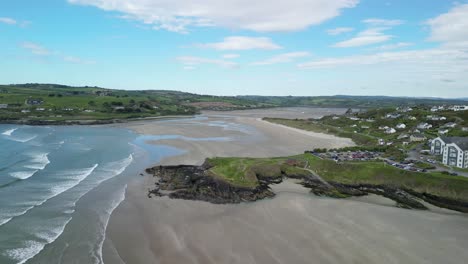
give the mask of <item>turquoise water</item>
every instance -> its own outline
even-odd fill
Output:
[[[124,198],[126,185],[130,177],[136,177],[145,166],[164,157],[179,154],[179,150],[165,146],[149,146],[144,143],[152,137],[138,135],[126,129],[103,127],[39,127],[7,125],[0,125],[0,264],[17,263],[102,263],[102,246],[105,236],[105,230],[110,214]]]

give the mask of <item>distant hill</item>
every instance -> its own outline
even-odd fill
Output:
[[[233,110],[278,107],[290,107],[294,106],[317,107],[375,108],[379,108],[414,105],[466,104],[466,100],[460,99],[415,98],[374,96],[348,96],[344,95],[328,96],[225,96],[200,95],[178,91],[158,90],[122,90],[110,89],[92,86],[76,87],[54,84],[32,84],[0,85],[0,121],[5,122],[23,121],[31,123],[47,120],[48,123],[60,123],[64,121],[95,120],[106,122],[105,120],[154,117],[173,115],[192,115],[197,113],[201,110]]]

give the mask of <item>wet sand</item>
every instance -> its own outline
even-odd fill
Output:
[[[258,202],[235,205],[217,205],[196,201],[174,200],[166,198],[147,198],[147,191],[154,183],[150,176],[137,178],[128,185],[126,198],[114,212],[110,220],[103,252],[105,263],[289,263],[463,263],[468,257],[468,218],[464,214],[441,210],[425,212],[400,209],[393,206],[392,201],[375,196],[367,197],[363,199],[339,200],[315,197],[302,187],[290,181],[274,186],[275,198]],[[305,150],[320,147],[339,147],[353,145],[348,139],[342,139],[327,135],[298,131],[258,120],[259,116],[248,117],[233,113],[222,112],[223,118],[208,112],[208,118],[194,121],[184,120],[134,123],[127,126],[140,133],[158,135],[182,135],[186,138],[159,140],[153,143],[173,146],[186,150],[184,155],[163,159],[160,164],[166,165],[187,164],[201,164],[207,156],[242,156],[261,157],[280,156],[301,153]]]

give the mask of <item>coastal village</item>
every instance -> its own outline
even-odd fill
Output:
[[[359,146],[342,150],[330,150],[316,149],[308,152],[325,159],[331,159],[337,162],[348,161],[358,161],[381,160],[392,166],[405,170],[421,172],[438,171],[452,175],[468,176],[468,105],[441,105],[439,106],[426,106],[402,107],[383,109],[374,109],[363,111],[354,111],[350,108],[344,116],[336,115],[324,117],[319,120],[308,120],[329,132],[353,138]]]

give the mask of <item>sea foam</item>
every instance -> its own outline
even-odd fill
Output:
[[[6,131],[1,134],[3,135],[10,136],[19,128],[13,128],[15,129],[6,130]]]
[[[38,135],[33,135],[33,136],[18,138],[20,137],[9,137],[9,139],[10,139],[17,142],[24,143],[28,142],[36,138],[37,138]]]
[[[26,214],[35,207],[40,206],[47,202],[47,201],[76,186],[90,175],[94,172],[93,171],[100,165],[96,164],[94,166],[89,168],[66,172],[60,175],[68,180],[63,182],[58,182],[58,185],[54,186],[49,189],[49,194],[45,196],[41,197],[41,200],[28,202],[28,205],[21,208],[15,208],[16,210],[12,212],[1,211],[0,218],[0,226],[4,225],[12,220],[16,217],[21,216]]]
[[[37,168],[36,170],[30,171],[23,171],[13,172],[9,173],[10,176],[20,180],[25,180],[33,176],[33,175],[39,171]]]
[[[46,230],[41,230],[35,234],[38,240],[28,240],[23,243],[23,247],[11,249],[5,251],[5,256],[17,261],[18,264],[22,264],[26,262],[31,259],[42,251],[46,245],[54,242],[64,231],[67,224],[71,221],[72,217],[68,217],[63,223],[52,228],[48,227],[43,228]]]
[[[27,168],[39,170],[43,170],[49,163],[50,165],[50,161],[48,158],[49,153],[37,153],[35,154],[31,154],[28,156],[32,157],[32,161],[31,159],[32,164],[25,165],[24,167]]]

